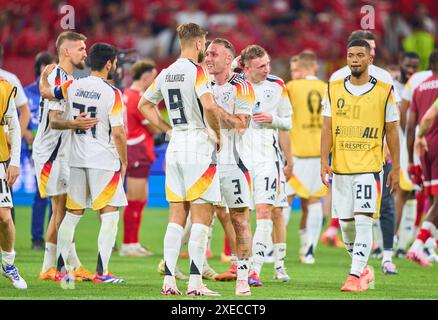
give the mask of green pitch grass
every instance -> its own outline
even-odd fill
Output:
[[[288,229],[288,243],[286,265],[292,280],[288,283],[277,282],[273,280],[273,264],[265,264],[261,276],[264,286],[252,289],[253,296],[248,299],[430,299],[438,299],[438,265],[428,268],[424,268],[408,261],[395,259],[400,275],[384,276],[380,270],[380,261],[370,260],[376,271],[376,289],[354,294],[338,292],[349,271],[350,259],[344,249],[330,248],[322,245],[318,246],[315,265],[303,265],[298,262],[298,232],[299,212],[293,212]],[[163,278],[155,271],[162,255],[162,243],[167,221],[167,209],[147,209],[144,214],[141,231],[141,242],[146,245],[156,254],[152,257],[142,258],[120,257],[117,252],[112,255],[109,271],[127,280],[127,284],[96,284],[87,282],[75,283],[75,290],[65,290],[57,283],[38,280],[44,252],[31,250],[30,223],[31,211],[30,207],[17,207],[16,212],[16,250],[17,254],[16,265],[28,284],[28,290],[22,291],[14,289],[6,279],[0,278],[0,299],[86,299],[170,299],[159,295]],[[97,238],[99,226],[96,214],[88,212],[77,227],[76,238],[76,246],[83,265],[90,270],[95,270],[97,251]],[[219,261],[223,243],[223,232],[219,223],[216,219],[212,244],[214,257],[208,261],[217,272],[224,272],[229,266]],[[230,282],[205,281],[208,287],[221,293],[220,299],[236,299],[234,292],[234,283]],[[189,267],[187,259],[179,259],[179,268],[187,274]],[[117,242],[120,248],[122,233],[122,224],[120,219],[118,238]],[[186,291],[186,283],[179,280],[178,284],[181,291]],[[175,299],[191,299],[184,295]],[[188,250],[184,246],[183,251]]]

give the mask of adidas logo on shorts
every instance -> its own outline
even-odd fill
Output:
[[[7,195],[1,202],[2,203],[10,203],[11,202],[9,198],[8,197]]]
[[[370,202],[366,202],[363,206],[360,207],[363,209],[370,209],[371,207],[369,203]]]
[[[238,197],[234,204],[243,204],[243,200],[239,197]]]

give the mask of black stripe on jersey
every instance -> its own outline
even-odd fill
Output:
[[[233,154],[238,167],[242,170],[243,173],[247,173],[248,171],[248,170],[242,161],[239,155],[237,150],[235,141],[236,137],[234,134],[233,145]]]
[[[49,119],[49,114],[50,110],[47,111],[47,116],[46,125],[44,131],[45,133],[48,129],[49,127],[50,117]]]
[[[61,144],[62,140],[62,136],[59,137],[59,138],[56,146],[50,157],[46,163],[48,163],[53,162],[56,158],[58,154]]]
[[[203,121],[204,126],[206,126],[204,119],[204,112],[202,104],[199,98],[197,98],[198,107],[200,111],[201,115],[202,123]]]

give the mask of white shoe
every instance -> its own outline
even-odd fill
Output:
[[[6,269],[2,264],[2,272],[3,276],[9,279],[12,283],[15,288],[20,289],[27,289],[27,284],[25,280],[19,275],[18,270],[14,265],[7,266]]]
[[[216,296],[214,297],[220,296],[220,294],[209,289],[203,284],[202,284],[197,288],[190,288],[189,286],[186,294],[189,296]]]
[[[430,263],[437,263],[438,261],[438,256],[433,248],[426,248],[425,246],[424,251],[425,255],[426,253],[427,259]]]
[[[119,252],[119,255],[122,256],[141,257],[147,257],[153,255],[153,253],[148,250],[140,245],[141,244],[122,244],[122,246]]]
[[[185,275],[176,267],[175,270],[175,278],[179,280],[188,280],[189,278],[189,277]],[[165,275],[165,272],[164,261],[162,258],[157,268],[157,272],[161,274],[159,275]]]
[[[286,282],[291,280],[287,272],[286,268],[282,267],[280,267],[275,270],[275,274],[274,279],[277,280]]]
[[[217,272],[213,269],[207,264],[203,266],[202,277],[204,279],[211,280],[215,280],[215,276],[217,275]]]
[[[315,259],[313,255],[310,254],[305,256],[300,256],[300,261],[305,264],[313,264],[315,263]]]

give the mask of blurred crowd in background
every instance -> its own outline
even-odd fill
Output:
[[[159,0],[73,0],[66,1],[52,0],[43,1],[25,0],[0,1],[0,39],[5,51],[4,68],[17,74],[25,86],[34,80],[31,70],[35,56],[38,52],[48,50],[54,53],[54,44],[57,34],[62,31],[60,22],[64,15],[60,13],[60,8],[67,3],[75,9],[75,31],[86,34],[88,47],[97,42],[107,42],[121,49],[129,49],[134,60],[147,57],[156,60],[159,68],[167,65],[179,54],[178,41],[175,30],[178,24],[191,21],[208,28],[209,38],[224,37],[232,42],[238,52],[249,44],[256,43],[266,48],[272,58],[273,73],[289,80],[289,58],[307,48],[315,51],[321,61],[320,78],[325,79],[339,67],[345,65],[345,42],[351,31],[361,28],[360,22],[365,13],[360,13],[363,5],[372,5],[375,11],[375,33],[378,38],[377,65],[388,67],[397,64],[398,55],[402,49],[417,52],[421,59],[421,69],[427,69],[427,58],[435,46],[437,39],[438,7],[435,0],[366,1],[354,0]]]

